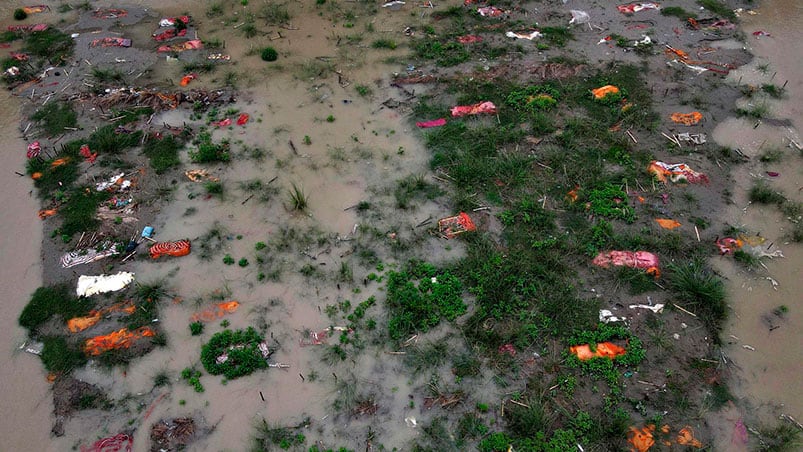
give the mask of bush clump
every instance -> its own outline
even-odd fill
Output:
[[[278,53],[274,48],[270,47],[265,47],[261,52],[261,58],[263,61],[270,62],[276,61],[278,58]]]
[[[23,9],[19,8],[14,10],[13,16],[15,20],[21,21],[26,19],[28,15],[27,14]]]
[[[66,285],[40,287],[33,293],[30,300],[21,313],[19,319],[19,324],[31,331],[35,330],[54,316],[60,316],[65,320],[73,317],[86,315],[93,307],[91,301],[86,298],[78,299],[72,295],[71,288]]]
[[[462,285],[458,278],[446,271],[440,270],[428,263],[411,262],[406,271],[400,272],[388,272],[387,303],[391,311],[388,328],[391,339],[398,340],[416,331],[425,331],[437,325],[444,318],[450,321],[465,313],[467,308],[462,299]]]
[[[267,368],[269,364],[260,349],[260,345],[264,340],[251,326],[248,329],[232,331],[227,329],[212,336],[209,342],[202,347],[201,356],[201,361],[205,369],[212,375],[218,375],[223,374],[226,378],[231,379],[250,374],[256,370]]]

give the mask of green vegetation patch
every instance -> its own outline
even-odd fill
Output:
[[[633,223],[636,218],[634,209],[629,205],[629,201],[627,195],[621,187],[611,184],[607,184],[599,189],[591,190],[588,196],[590,204],[590,210],[596,214],[608,218],[620,219],[628,223]]]
[[[54,28],[48,28],[47,30],[32,33],[27,37],[23,48],[25,52],[38,57],[45,58],[51,63],[58,65],[62,64],[72,55],[75,45],[74,41],[69,34],[64,33]]]
[[[77,116],[70,103],[66,102],[54,102],[45,105],[40,108],[30,116],[31,120],[36,122],[48,136],[56,136],[65,133],[65,128],[77,128]]]
[[[191,160],[196,163],[230,162],[229,144],[226,140],[220,143],[213,143],[210,131],[202,131],[197,136],[194,142],[198,149],[189,153]]]
[[[399,340],[417,331],[424,332],[439,324],[442,319],[452,321],[466,312],[466,306],[462,299],[462,285],[459,279],[446,270],[441,270],[430,264],[423,262],[410,262],[405,271],[388,273],[387,294],[386,302],[390,312],[388,323],[388,332],[392,339]]]
[[[72,289],[65,284],[61,285],[44,286],[35,290],[31,297],[29,302],[22,311],[19,317],[19,324],[32,332],[53,317],[58,316],[64,321],[74,317],[86,315],[95,305],[89,298],[78,298],[73,295]]]
[[[179,151],[184,148],[184,143],[179,139],[171,135],[169,135],[161,139],[154,138],[146,141],[142,151],[150,160],[150,165],[157,174],[161,174],[172,168],[179,166],[181,162],[179,155]]]
[[[227,329],[212,336],[209,342],[202,347],[201,356],[201,361],[207,371],[214,376],[222,374],[228,379],[234,379],[268,367],[268,363],[260,349],[263,339],[252,327],[247,328],[249,329],[232,331]]]
[[[470,53],[464,45],[452,41],[440,42],[432,37],[415,41],[412,45],[412,47],[417,57],[428,60],[434,60],[438,66],[449,67],[468,61],[470,57]]]

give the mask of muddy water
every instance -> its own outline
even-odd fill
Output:
[[[39,207],[39,202],[30,191],[33,187],[29,179],[17,176],[14,171],[24,172],[26,142],[21,139],[19,127],[19,101],[11,97],[4,89],[0,95],[0,154],[4,163],[3,173],[0,177],[0,205],[3,211],[0,221],[3,233],[0,237],[0,257],[3,270],[0,274],[0,296],[3,312],[0,318],[0,401],[4,414],[0,429],[1,447],[6,450],[53,450],[49,440],[49,421],[52,408],[52,399],[40,360],[35,356],[17,349],[26,338],[26,333],[17,323],[17,319],[29,296],[41,283],[42,270],[40,257],[42,226],[35,214]],[[4,2],[0,7],[0,17],[10,18],[15,6]]]
[[[803,99],[803,78],[798,67],[803,51],[795,25],[803,18],[803,5],[793,0],[762,1],[757,15],[744,15],[741,26],[747,36],[747,45],[755,57],[754,61],[729,75],[730,82],[759,86],[765,84],[786,85],[786,98],[779,101],[756,96],[739,101],[741,106],[767,104],[772,118],[792,120],[790,124],[771,125],[764,121],[731,118],[721,123],[714,132],[714,137],[719,144],[739,149],[752,158],[750,162],[737,168],[734,176],[733,205],[724,215],[729,224],[742,228],[749,233],[759,233],[784,252],[784,258],[764,261],[766,268],[749,271],[735,265],[731,258],[716,259],[716,265],[728,279],[728,290],[733,312],[722,338],[729,342],[726,353],[731,362],[733,391],[741,402],[741,409],[732,409],[726,415],[725,425],[721,427],[717,450],[745,450],[744,446],[732,434],[733,427],[743,416],[745,424],[773,424],[782,412],[799,419],[803,416],[803,403],[799,396],[803,391],[803,380],[799,379],[800,363],[803,358],[803,310],[800,305],[803,282],[800,278],[800,270],[803,266],[803,246],[789,241],[790,222],[774,206],[751,205],[746,194],[757,180],[764,180],[774,189],[783,193],[794,202],[802,202],[803,167],[800,151],[790,142],[801,143],[798,132],[803,123],[800,104]],[[761,164],[757,158],[763,153],[772,149],[782,150],[783,158],[780,162]],[[752,33],[759,30],[769,32],[773,37],[755,38]],[[782,305],[789,308],[783,317],[772,312]],[[767,171],[780,173],[779,177],[769,177]]]

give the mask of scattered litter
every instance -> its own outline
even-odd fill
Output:
[[[589,344],[574,345],[570,347],[570,352],[576,355],[580,360],[584,361],[595,358],[605,358],[612,359],[625,354],[626,353],[626,349],[611,342],[604,342],[600,343],[597,343],[593,352]]]
[[[242,126],[243,126],[248,123],[250,119],[250,115],[247,114],[247,113],[243,113],[239,115],[237,120],[236,121],[237,125]]]
[[[764,31],[759,30],[752,33],[757,39],[760,39],[762,37],[771,37],[771,34],[768,33]]]
[[[233,121],[229,118],[225,118],[225,119],[218,121],[211,122],[210,124],[215,126],[218,127],[227,127],[231,125]]]
[[[465,212],[461,212],[456,216],[449,217],[438,220],[438,233],[441,238],[451,239],[456,236],[465,232],[475,231],[476,227],[469,215]]]
[[[676,440],[677,444],[687,446],[698,448],[702,448],[703,444],[698,440],[694,437],[694,433],[691,427],[688,426],[681,429],[678,433]]]
[[[141,235],[142,238],[150,239],[152,236],[154,232],[154,228],[151,226],[148,226],[144,227],[142,232]]]
[[[570,25],[575,24],[584,24],[590,22],[590,17],[588,13],[584,11],[580,10],[570,10],[572,17],[569,23]]]
[[[700,122],[703,118],[703,115],[699,112],[695,111],[690,113],[681,113],[677,112],[670,115],[671,120],[675,123],[682,124],[688,126],[694,125]]]
[[[510,31],[506,32],[506,36],[511,38],[524,39],[530,40],[537,39],[543,36],[543,34],[536,30],[528,33],[522,32],[516,32]]]
[[[230,55],[226,55],[221,53],[213,53],[215,54],[210,54],[207,56],[207,60],[214,61],[230,61],[231,57]]]
[[[97,158],[98,154],[97,152],[92,152],[87,144],[83,144],[79,150],[79,155],[84,157],[85,161],[89,163],[94,163]]]
[[[474,35],[465,35],[457,38],[457,41],[462,44],[481,43],[484,39],[480,36]]]
[[[498,352],[500,355],[507,354],[511,356],[511,357],[515,357],[517,353],[513,345],[509,343],[508,344],[504,344],[502,345],[498,348]]]
[[[500,17],[504,15],[509,13],[509,11],[506,11],[493,6],[488,6],[484,7],[481,7],[476,10],[483,17]]]
[[[420,128],[427,128],[438,127],[442,126],[446,124],[446,119],[444,118],[440,118],[438,119],[420,122],[416,122],[416,126]]]
[[[704,144],[707,142],[705,134],[701,133],[693,134],[686,132],[677,135],[677,139],[681,141],[690,142],[696,145]]]
[[[189,254],[191,250],[191,244],[189,239],[169,242],[158,242],[152,245],[149,250],[149,254],[152,259],[157,259],[163,255],[178,257],[184,256]]]
[[[607,96],[616,94],[620,93],[619,88],[613,85],[607,85],[594,89],[591,91],[593,95],[596,100],[601,100],[607,97]]]
[[[766,174],[770,177],[779,177],[780,175],[780,173],[778,172],[770,171],[766,171]]]
[[[627,317],[618,317],[613,314],[610,310],[601,309],[599,312],[599,321],[605,323],[625,321]]]
[[[394,0],[392,1],[386,2],[381,6],[384,8],[389,8],[392,10],[397,10],[399,9],[406,4],[404,1],[398,0]]]
[[[97,39],[91,41],[90,46],[95,47],[101,46],[102,47],[123,47],[127,48],[132,46],[132,41],[133,40],[119,37],[106,37]]]
[[[742,347],[747,350],[754,351],[756,350],[755,347],[746,344],[742,346]]]
[[[715,243],[718,248],[721,255],[733,254],[733,252],[739,249],[743,246],[743,241],[729,237],[724,237],[715,241]]]
[[[123,433],[121,433],[114,436],[100,439],[87,448],[81,447],[81,452],[114,452],[118,451],[125,452],[131,452],[133,443],[133,437]]]
[[[649,310],[657,314],[663,312],[664,306],[666,305],[662,304],[649,305],[639,304],[632,304],[628,306],[631,309],[644,309]]]
[[[134,280],[134,273],[122,271],[114,275],[103,275],[93,276],[81,275],[78,280],[76,292],[78,296],[90,296],[98,293],[102,293],[116,291],[123,289]]]
[[[50,11],[50,7],[46,5],[35,5],[31,6],[27,6],[22,8],[22,9],[27,15]]]
[[[303,339],[299,341],[299,346],[325,345],[327,339],[331,336],[334,331],[347,332],[351,332],[350,328],[339,326],[333,326],[318,332],[312,331],[309,332],[309,341]]]
[[[119,254],[117,247],[113,244],[109,242],[106,242],[99,247],[81,249],[66,253],[60,259],[61,266],[64,268],[70,268],[79,265],[94,262]]]
[[[660,9],[660,5],[657,3],[648,2],[650,3],[633,3],[622,5],[617,6],[618,11],[624,14],[633,14],[644,10],[653,9]]]
[[[762,244],[753,246],[751,245],[745,245],[745,251],[757,258],[762,258],[766,257],[771,259],[777,257],[785,258],[781,249],[775,249],[775,251],[768,251],[773,245],[772,243],[766,246]]]
[[[680,223],[675,220],[670,219],[656,218],[655,220],[659,225],[660,226],[665,229],[671,230],[681,226],[681,223]]]
[[[187,32],[186,28],[179,30],[176,28],[171,28],[158,33],[151,34],[155,41],[160,42],[172,39],[177,37],[181,37],[185,36]]]
[[[113,187],[117,187],[118,190],[124,190],[129,188],[132,184],[130,180],[124,180],[125,173],[120,173],[120,174],[113,176],[107,181],[101,182],[95,185],[98,192],[105,191],[112,189]]]
[[[455,106],[450,109],[452,117],[459,117],[471,115],[484,114],[497,114],[497,107],[491,101],[486,101],[484,102],[480,102],[476,104],[468,106]]]
[[[708,184],[709,182],[707,175],[694,171],[687,165],[683,163],[671,164],[659,161],[652,161],[648,166],[647,171],[660,182],[666,182],[668,179],[675,183],[699,183]]]
[[[736,29],[736,25],[726,19],[722,19],[714,22],[710,24],[705,27],[706,29],[717,30],[732,30]]]
[[[201,182],[205,179],[214,182],[218,182],[220,178],[214,177],[209,175],[207,170],[201,169],[196,169],[190,170],[185,171],[185,176],[193,182]]]
[[[44,342],[33,342],[27,343],[26,341],[20,348],[26,352],[36,355],[41,355],[44,347]]]
[[[196,322],[201,321],[206,322],[210,322],[222,317],[227,314],[235,313],[239,306],[239,302],[235,301],[230,301],[228,302],[224,302],[218,303],[191,316],[191,321]]]
[[[31,143],[27,146],[27,148],[26,157],[29,159],[37,157],[41,154],[41,146],[39,141],[35,141]]]
[[[87,340],[84,346],[84,350],[87,354],[95,356],[99,355],[107,351],[119,349],[128,349],[138,339],[148,337],[152,337],[156,335],[155,331],[148,327],[142,327],[130,332],[127,328],[123,328],[117,331],[104,335],[95,336]]]
[[[658,256],[653,253],[645,251],[610,251],[606,252],[601,252],[592,260],[592,264],[604,268],[611,266],[626,266],[631,268],[646,269],[648,274],[655,275],[657,278],[660,274]]]
[[[417,421],[415,417],[411,416],[409,416],[404,419],[407,426],[411,428],[416,428],[417,426]]]
[[[170,45],[164,45],[157,48],[157,52],[182,52],[188,50],[197,50],[203,48],[203,44],[201,40],[191,40],[187,42]]]
[[[652,44],[652,40],[649,36],[645,35],[643,35],[642,40],[633,42],[635,47],[644,46],[648,46]]]
[[[98,9],[93,12],[93,16],[96,18],[105,19],[116,19],[128,16],[128,13],[126,10],[120,9],[109,8],[107,9]]]
[[[190,21],[190,16],[186,15],[172,18],[164,18],[159,21],[159,27],[171,27],[176,25],[180,20],[184,25],[188,25]]]

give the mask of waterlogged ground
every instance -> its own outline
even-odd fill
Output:
[[[406,5],[397,11],[364,3],[224,5],[124,6],[131,14],[110,25],[79,10],[44,13],[42,20],[59,21],[87,42],[98,26],[134,39],[135,48],[100,50],[80,46],[70,80],[78,86],[94,58],[123,73],[120,85],[148,85],[174,90],[194,52],[181,53],[179,62],[156,57],[149,37],[160,17],[191,13],[190,35],[222,46],[209,51],[231,55],[231,62],[199,75],[187,88],[209,90],[225,87],[227,101],[204,108],[167,110],[141,119],[136,127],[167,134],[187,124],[194,133],[207,126],[213,142],[228,141],[231,163],[193,164],[193,143],[180,152],[181,167],[157,176],[136,149],[124,156],[139,173],[133,196],[139,201],[138,222],[103,225],[126,240],[147,224],[155,227],[155,240],[192,240],[190,256],[149,260],[143,243],[132,260],[58,270],[57,258],[76,244],[48,238],[58,218],[47,219],[43,249],[46,285],[86,273],[133,271],[140,284],[162,287],[158,312],[146,321],[159,331],[157,346],[143,356],[109,355],[72,370],[71,377],[99,388],[103,397],[80,395],[71,403],[82,409],[46,421],[49,402],[22,410],[25,429],[5,420],[3,429],[26,446],[36,437],[41,449],[68,450],[123,432],[133,438],[134,451],[152,448],[152,426],[163,420],[193,418],[192,435],[181,436],[191,450],[349,449],[354,450],[537,450],[550,440],[552,446],[604,450],[627,447],[628,427],[669,424],[662,439],[675,444],[683,426],[713,451],[760,446],[790,430],[773,432],[780,412],[801,419],[800,406],[783,395],[797,380],[773,342],[799,343],[795,272],[800,262],[799,246],[791,240],[795,224],[775,207],[748,206],[748,193],[763,171],[781,172],[771,183],[791,204],[799,202],[799,151],[788,146],[798,136],[780,121],[784,106],[762,119],[770,125],[750,129],[756,119],[726,119],[745,84],[778,83],[754,62],[727,77],[666,67],[662,43],[688,50],[694,46],[738,67],[750,60],[733,31],[691,31],[679,19],[652,11],[624,17],[610,5],[571,5],[592,14],[592,24],[572,28],[573,39],[559,45],[570,9],[558,3],[516,5],[508,21],[480,19],[457,5]],[[675,289],[678,269],[696,257],[715,256],[712,242],[731,226],[746,234],[759,234],[783,248],[786,258],[747,268],[728,257],[713,258],[714,267],[726,280],[735,318],[720,335],[723,347],[699,316],[677,308],[658,314],[626,308],[629,304],[664,303],[708,311]],[[447,268],[463,277],[468,313],[421,333],[388,338],[388,282],[412,257]],[[501,74],[494,84],[558,78],[554,85],[569,107],[547,117],[555,126],[549,132],[533,123],[508,124],[510,107],[494,118],[466,120],[469,132],[452,149],[437,129],[422,135],[409,119],[421,101],[415,120],[434,119],[456,102],[508,94],[480,81]],[[613,229],[563,198],[574,187],[590,190],[598,182],[578,156],[612,144],[624,148],[640,166],[645,152],[673,162],[682,160],[710,175],[710,186],[652,186],[642,169],[613,150],[596,158],[600,174],[624,174],[626,197],[640,217],[634,226],[612,219]],[[633,83],[631,97],[658,101],[634,106],[640,118],[659,122],[657,130],[626,117],[624,129],[593,134],[571,124],[571,118],[593,114],[570,93],[611,60],[598,79]],[[207,374],[200,362],[200,349],[217,331],[255,327],[273,351],[270,362],[283,365],[231,380]],[[624,346],[644,343],[645,361],[581,366],[565,350],[585,336],[570,330],[612,331],[596,324],[599,307],[629,317],[627,332],[613,338]],[[654,244],[664,263],[678,266],[655,283],[636,273],[591,270],[589,251],[577,236],[605,245],[629,243]],[[442,43],[457,30],[472,30],[487,39],[461,66],[450,67],[409,57],[412,38]],[[449,242],[432,234],[436,219],[469,210],[481,232]],[[478,162],[503,172],[466,179],[467,163],[449,159],[501,130],[487,145],[495,154],[477,156]],[[542,285],[519,312],[496,315],[482,313],[507,302],[513,274],[526,292],[532,279]],[[707,133],[721,145],[675,150],[661,134],[687,131]],[[548,44],[501,39],[502,31],[528,29],[534,20],[554,28]],[[225,301],[238,301],[237,311],[207,321],[200,335],[191,334],[192,316]],[[647,33],[660,43],[644,52],[627,51],[599,40],[615,33],[634,40]],[[520,253],[518,226],[537,257],[574,276],[546,284],[550,269]],[[668,114],[702,109],[707,121],[689,130],[670,124]],[[509,254],[537,271],[510,266],[497,288],[482,271],[505,264]],[[83,136],[102,123],[90,102],[80,100]],[[14,368],[40,382],[44,376],[32,357],[16,355]],[[457,82],[452,92],[443,84],[393,84],[395,78],[428,76]],[[662,232],[651,220],[658,215],[674,215],[686,225],[677,233]],[[645,64],[645,85],[620,78],[625,63]],[[349,325],[320,345],[310,345],[311,333]],[[211,123],[248,113],[248,124],[218,127]],[[261,61],[258,50],[270,44],[279,52],[275,63]],[[99,180],[112,174],[103,157],[90,171]],[[205,169],[211,179],[190,182],[183,170]],[[528,216],[559,219],[559,230],[531,222]],[[195,389],[181,376],[187,368],[202,372]],[[63,436],[45,439],[51,421],[62,421]],[[121,327],[113,318],[98,325],[89,336]],[[769,163],[754,163],[770,148],[782,155]],[[558,285],[569,286],[570,295],[557,305],[546,303],[561,294]],[[549,75],[553,62],[571,68],[568,75]],[[57,411],[68,389],[55,385]],[[504,137],[518,126],[523,131],[517,143]],[[101,363],[116,359],[128,362],[111,367]],[[743,441],[739,425],[751,428]],[[741,78],[761,72],[755,82]],[[566,248],[548,253],[555,242]],[[23,331],[7,341],[20,343]]]

